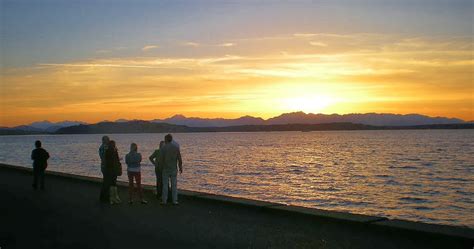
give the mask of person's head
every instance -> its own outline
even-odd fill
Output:
[[[116,148],[116,144],[114,140],[110,140],[108,144],[109,147],[112,148]]]
[[[160,141],[159,148],[162,148],[165,144],[165,142],[164,141]]]
[[[103,136],[102,139],[102,144],[107,145],[108,144],[110,140],[108,136]]]
[[[165,137],[165,143],[169,143],[172,142],[173,139],[171,134],[167,134]]]
[[[138,148],[136,143],[131,143],[130,148],[130,152],[137,152]]]
[[[37,148],[41,148],[42,144],[41,141],[37,140],[36,142],[35,140],[35,147]]]

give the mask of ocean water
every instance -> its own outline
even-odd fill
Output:
[[[184,162],[184,173],[179,176],[178,188],[311,207],[433,223],[474,227],[474,136],[474,130],[406,130],[402,131],[342,131],[243,133],[190,133],[174,134],[175,139],[180,143]],[[100,176],[100,162],[98,151],[102,135],[34,135],[30,136],[0,136],[0,162],[31,167],[30,155],[35,140],[39,139],[50,153],[49,170],[92,176]],[[122,160],[128,151],[130,142],[137,143],[144,159],[142,166],[142,179],[147,184],[155,184],[154,169],[148,158],[165,134],[110,134],[111,139],[116,140]],[[126,173],[120,179],[126,182]]]

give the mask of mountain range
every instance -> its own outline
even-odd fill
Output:
[[[353,114],[346,114],[342,115],[336,114],[316,114],[300,112],[294,112],[292,113],[286,113],[266,120],[259,117],[245,116],[235,119],[213,118],[186,117],[183,115],[175,115],[169,118],[163,119],[155,119],[147,122],[159,124],[165,123],[180,126],[195,127],[199,128],[210,127],[258,126],[273,125],[302,124],[318,124],[341,123],[349,123],[373,126],[414,126],[427,125],[462,124],[467,122],[458,118],[433,117],[417,114],[399,114],[377,113]],[[14,127],[0,127],[1,134],[24,134],[47,133],[54,133],[63,128],[80,125],[86,125],[86,122],[78,121],[64,121],[55,123],[47,121],[42,121]],[[113,122],[105,121],[99,123],[129,123],[136,120],[119,119]]]
[[[261,118],[249,116],[245,116],[235,119],[229,119],[217,118],[213,119],[192,117],[189,118],[182,115],[178,115],[165,119],[159,119],[151,120],[151,122],[184,125],[192,127],[221,127],[247,125],[269,125],[292,124],[313,124],[336,123],[353,123],[377,126],[411,126],[420,125],[443,124],[452,124],[465,123],[465,121],[457,118],[433,117],[417,114],[380,114],[376,113],[356,114],[346,114],[342,115],[336,114],[316,114],[300,112],[294,112],[292,113],[287,113],[265,120]]]

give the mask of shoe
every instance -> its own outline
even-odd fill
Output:
[[[160,202],[160,205],[166,205],[166,202]]]
[[[173,202],[173,205],[179,205],[179,203],[177,202]]]
[[[141,203],[143,204],[147,204],[149,203],[145,200],[141,200]]]

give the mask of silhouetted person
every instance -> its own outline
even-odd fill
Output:
[[[163,177],[162,204],[166,204],[168,196],[168,183],[171,179],[172,201],[174,205],[178,204],[177,178],[177,165],[179,168],[179,172],[182,173],[182,159],[179,146],[173,142],[172,144],[173,139],[171,134],[165,135],[165,145],[161,149],[159,155],[159,162],[163,167]]]
[[[101,163],[101,171],[103,179],[102,180],[102,185],[100,195],[100,200],[103,202],[108,202],[109,200],[109,186],[107,186],[105,176],[105,153],[108,147],[108,142],[109,144],[110,140],[108,136],[103,136],[102,139],[102,143],[98,151],[100,157]]]
[[[117,204],[121,202],[118,193],[117,184],[117,176],[123,175],[122,174],[121,164],[116,146],[114,139],[109,142],[109,143],[107,148],[105,152],[105,167],[104,169],[106,186],[109,188],[109,200],[110,204]]]
[[[155,167],[156,183],[156,197],[157,199],[161,199],[162,195],[163,175],[163,169],[162,165],[159,164],[159,157],[160,149],[165,145],[165,141],[160,141],[159,148],[153,152],[153,153],[149,158],[149,159]],[[168,190],[169,195],[171,195],[171,188],[169,188],[169,192]]]
[[[41,141],[37,140],[35,143],[36,148],[32,151],[31,158],[33,161],[33,183],[32,185],[35,190],[38,188],[38,183],[39,181],[40,189],[44,190],[45,185],[44,181],[45,175],[45,171],[48,165],[47,166],[47,161],[50,157],[48,152],[44,149],[42,147]]]
[[[129,183],[129,204],[133,204],[134,181],[135,180],[137,186],[137,190],[142,204],[147,204],[147,201],[143,197],[143,193],[141,185],[141,169],[140,171],[141,165],[142,157],[140,153],[138,153],[138,147],[136,143],[132,143],[130,147],[130,151],[125,157],[125,161],[127,165],[127,172]]]

